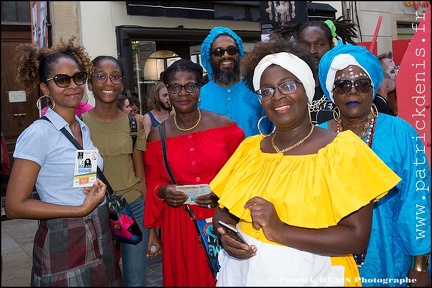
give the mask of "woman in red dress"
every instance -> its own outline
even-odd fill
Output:
[[[166,132],[167,156],[170,168],[178,185],[208,184],[222,167],[245,137],[243,130],[233,121],[228,117],[198,108],[203,70],[201,66],[189,60],[178,60],[165,70],[163,74],[163,82],[167,85],[170,101],[175,111],[164,123]],[[147,189],[144,225],[149,228],[161,228],[163,282],[163,286],[215,286],[215,280],[207,262],[205,248],[200,244],[197,232],[193,222],[184,208],[184,203],[189,197],[183,192],[177,191],[165,167],[159,130],[156,126],[148,136],[147,148],[144,155]],[[211,193],[197,197],[194,203],[189,205],[198,220],[212,217],[217,203],[217,198],[214,194]]]

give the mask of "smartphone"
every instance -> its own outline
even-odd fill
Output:
[[[245,244],[249,245],[238,230],[231,226],[221,221],[218,221],[219,224],[225,228],[226,228],[229,233],[234,234]]]

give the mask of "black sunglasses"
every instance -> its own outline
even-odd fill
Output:
[[[47,79],[46,78],[46,82],[53,80],[56,85],[61,88],[67,88],[70,84],[71,79],[73,79],[74,83],[79,86],[85,84],[88,75],[87,72],[81,71],[83,72],[78,72],[71,76],[70,76],[66,74],[58,74],[51,78]]]
[[[338,80],[334,82],[333,91],[338,94],[344,94],[342,95],[348,94],[351,90],[353,86],[354,86],[357,92],[360,93],[368,93],[373,88],[372,83],[370,79],[366,78],[362,78],[354,81],[348,80]]]
[[[219,57],[223,56],[225,53],[226,51],[229,55],[233,56],[238,54],[239,50],[237,47],[233,46],[230,46],[226,49],[220,48],[216,48],[210,52],[214,55],[214,56]]]

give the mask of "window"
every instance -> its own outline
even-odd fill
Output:
[[[30,11],[30,1],[2,1],[1,4],[2,24],[7,23],[15,23],[30,24],[31,20]]]

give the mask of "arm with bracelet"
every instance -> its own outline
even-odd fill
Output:
[[[428,254],[413,256],[411,256],[411,265],[410,270],[408,276],[411,282],[409,284],[410,287],[431,287],[430,266],[430,253]]]
[[[430,254],[424,254],[426,255],[411,256],[412,260],[411,267],[411,269],[420,272],[428,272],[428,266],[430,262]]]

